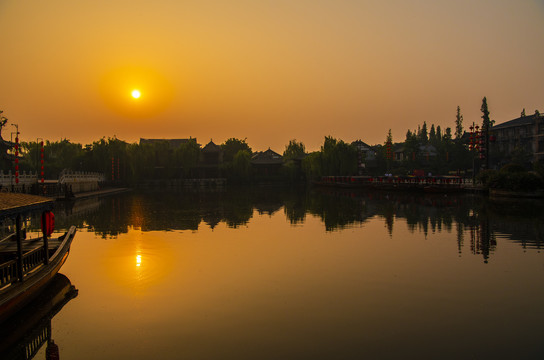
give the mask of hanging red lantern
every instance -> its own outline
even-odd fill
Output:
[[[54,231],[55,219],[53,212],[49,211],[45,211],[42,215],[41,222],[41,227],[42,231],[46,236],[50,236],[53,232]]]

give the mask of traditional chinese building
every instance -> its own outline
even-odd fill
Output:
[[[253,167],[253,173],[256,179],[265,180],[274,180],[281,176],[281,172],[283,163],[283,157],[269,148],[268,150],[254,153],[251,159],[252,169]]]
[[[166,142],[169,144],[170,148],[175,149],[179,147],[181,145],[189,142],[190,141],[195,141],[196,143],[196,138],[191,138],[191,137],[188,139],[156,139],[140,138],[140,145],[145,144],[152,144],[157,143]]]
[[[200,154],[200,159],[198,168],[199,172],[201,178],[217,178],[221,177],[221,170],[220,166],[223,162],[223,150],[220,145],[215,144],[211,139],[210,142],[203,147]]]
[[[1,135],[1,127],[0,130],[0,170],[8,171],[13,169],[14,159],[15,159],[14,155],[10,154],[7,152],[13,148],[15,144],[9,141],[4,140]]]

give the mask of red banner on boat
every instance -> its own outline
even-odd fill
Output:
[[[53,212],[49,211],[47,211],[42,214],[41,223],[42,232],[49,236],[53,233],[54,229],[54,222],[55,224],[54,216]]]

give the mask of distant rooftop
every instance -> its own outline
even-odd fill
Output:
[[[528,115],[521,117],[493,126],[493,130],[506,128],[520,126],[529,125],[534,124],[534,123],[537,119],[537,115],[533,114],[534,115]]]
[[[351,145],[358,147],[360,149],[366,148],[368,149],[372,148],[370,146],[361,140],[360,139],[351,143]]]
[[[208,153],[215,152],[221,152],[222,148],[218,145],[216,145],[211,139],[210,142],[203,147],[202,152]]]
[[[150,144],[164,142],[168,142],[170,147],[173,148],[177,148],[182,144],[188,143],[190,141],[197,141],[196,138],[191,138],[191,137],[188,139],[154,139],[140,138],[140,145],[145,144]]]
[[[283,163],[283,157],[269,148],[268,150],[261,152],[257,152],[253,155],[251,159],[251,163],[256,164],[279,164]]]

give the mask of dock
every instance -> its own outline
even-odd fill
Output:
[[[123,193],[131,191],[131,190],[132,189],[123,187],[124,188],[110,188],[93,191],[77,193],[73,195],[73,197],[67,199],[63,198],[60,199],[64,200],[76,200],[94,197],[99,197],[116,194]]]

